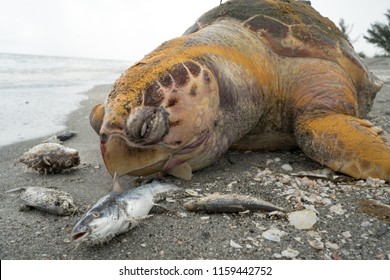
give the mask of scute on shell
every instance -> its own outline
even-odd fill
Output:
[[[263,0],[233,0],[220,5],[201,16],[194,25],[183,34],[190,34],[221,20],[233,21],[244,26],[250,30],[267,46],[278,55],[290,57],[317,58],[334,62],[341,66],[350,76],[358,91],[360,114],[365,117],[372,105],[375,94],[382,86],[382,82],[369,72],[363,60],[357,55],[348,39],[331,20],[322,16],[312,7],[304,2],[292,0],[277,1]]]
[[[20,162],[25,163],[28,167],[33,169],[40,173],[50,174],[59,173],[64,170],[74,167],[78,166],[80,162],[79,152],[77,150],[66,147],[56,143],[44,143],[33,147],[27,152],[23,154],[19,160]]]

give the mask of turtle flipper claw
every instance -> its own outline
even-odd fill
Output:
[[[382,130],[374,126],[369,121],[342,114],[333,114],[320,118],[312,119],[302,122],[296,127],[295,132],[298,144],[307,155],[314,160],[329,167],[358,179],[365,179],[369,177],[378,178],[390,181],[390,137]]]

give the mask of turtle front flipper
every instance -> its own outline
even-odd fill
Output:
[[[332,169],[346,174],[358,179],[365,179],[369,177],[378,178],[390,181],[390,136],[381,129],[372,125],[369,121],[356,118],[348,115],[338,114],[332,114],[324,117],[309,119],[299,122],[295,129],[295,133],[298,144],[307,156],[320,163],[326,165]]]

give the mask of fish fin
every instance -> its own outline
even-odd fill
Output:
[[[119,182],[119,177],[118,173],[115,172],[113,180],[113,187],[112,191],[115,192],[122,192],[122,188]]]
[[[132,218],[131,219],[132,222],[136,221],[138,224],[138,222],[143,220],[146,219],[150,218],[154,216],[153,214],[150,214],[142,217]]]
[[[5,191],[5,193],[8,193],[20,191],[24,190],[22,191],[26,190],[26,187],[17,187],[19,188],[15,188]]]
[[[172,175],[181,179],[187,180],[191,180],[192,178],[192,170],[191,166],[187,163],[185,162],[166,171],[168,174]]]

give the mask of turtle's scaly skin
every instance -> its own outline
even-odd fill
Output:
[[[335,25],[306,4],[293,1],[261,0],[238,0],[227,2],[206,13],[180,37],[166,42],[126,71],[115,83],[105,103],[94,108],[90,117],[92,126],[100,136],[102,154],[109,172],[139,176],[162,171],[189,180],[193,171],[210,165],[229,148],[252,150],[269,150],[288,149],[298,146],[312,159],[356,178],[378,177],[390,181],[390,147],[388,135],[362,118],[366,116],[382,83],[368,71],[363,61],[357,56],[352,47]]]

